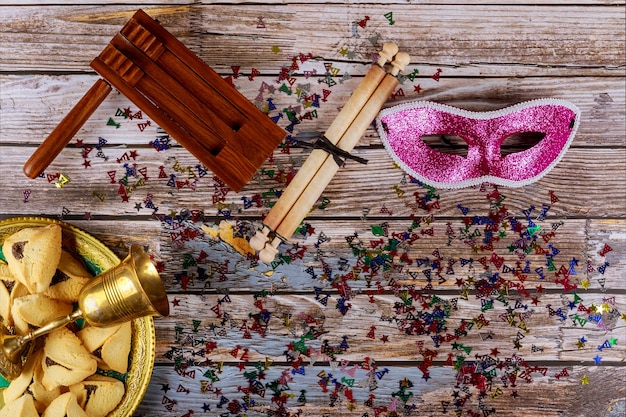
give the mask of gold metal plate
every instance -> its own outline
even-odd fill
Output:
[[[108,417],[131,417],[142,401],[149,384],[155,359],[155,331],[152,317],[143,317],[132,321],[132,332],[130,362],[126,380],[124,381],[126,390],[120,404],[110,413]],[[29,227],[45,226],[53,223],[61,225],[63,230],[62,245],[65,249],[78,255],[83,259],[90,270],[95,275],[120,263],[119,258],[100,241],[86,232],[73,226],[58,220],[39,217],[23,217],[0,220],[0,247],[7,237],[21,229]],[[2,399],[2,389],[0,389],[0,410],[4,405]],[[0,384],[4,381],[0,376]]]

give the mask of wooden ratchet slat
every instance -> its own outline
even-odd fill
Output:
[[[214,155],[218,154],[227,142],[235,139],[232,130],[225,128],[224,124],[218,119],[198,100],[186,89],[178,83],[176,79],[158,65],[127,39],[118,33],[113,39],[111,43],[118,51],[129,59],[142,70],[144,74],[142,78],[138,80],[134,87],[164,110],[171,117],[178,120],[185,120],[184,127]],[[187,76],[183,68],[167,68],[172,72],[183,78]]]
[[[173,120],[161,109],[140,93],[119,74],[109,67],[98,57],[92,61],[91,66],[114,86],[147,114],[151,118],[170,134],[183,146],[200,161],[209,167],[212,165],[212,154],[206,150],[204,146]]]

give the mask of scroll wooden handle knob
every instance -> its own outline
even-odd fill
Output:
[[[23,170],[27,177],[34,178],[41,174],[63,149],[69,142],[111,91],[111,87],[105,80],[99,79],[94,84],[75,106],[70,111],[44,141],[35,151],[24,165]]]
[[[394,59],[391,63],[392,68],[390,72],[391,75],[396,76],[401,72],[403,72],[408,64],[410,63],[410,55],[404,52],[400,52],[395,55]]]
[[[277,246],[280,244],[281,240],[277,237],[269,243],[271,244],[266,244],[263,249],[259,253],[259,260],[265,264],[269,264],[273,261],[275,257],[278,252]]]
[[[379,52],[380,59],[377,62],[378,65],[382,67],[388,62],[391,62],[393,58],[398,52],[398,46],[393,43],[384,43],[382,51]]]
[[[258,230],[254,236],[249,241],[250,245],[255,251],[259,251],[263,249],[265,245],[268,241],[268,235],[270,231],[268,227],[264,227],[263,230]]]

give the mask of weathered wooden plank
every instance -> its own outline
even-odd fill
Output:
[[[145,5],[152,6],[161,4],[164,5],[177,6],[188,4],[190,5],[196,2],[191,1],[169,0],[133,0],[132,4],[136,5],[138,7]],[[40,6],[43,5],[59,5],[59,3],[52,0],[24,0],[20,1],[20,5]],[[91,5],[102,6],[109,6],[119,4],[114,1],[104,0],[86,0],[81,2],[81,5],[87,6]]]
[[[355,40],[356,35],[363,38],[380,35],[381,41],[388,38],[398,40],[399,46],[410,54],[413,62],[424,62],[445,66],[470,66],[488,62],[490,67],[509,67],[510,63],[537,66],[597,66],[600,62],[595,55],[593,44],[580,42],[587,34],[578,39],[576,26],[585,12],[591,18],[587,25],[592,33],[597,26],[605,40],[607,26],[600,27],[600,22],[613,22],[617,25],[622,18],[614,11],[586,8],[549,9],[516,7],[512,9],[505,6],[482,7],[445,6],[403,8],[394,25],[390,25],[383,15],[394,9],[379,6],[354,4],[348,8],[311,5],[295,12],[290,8],[268,10],[261,6],[243,10],[232,24],[241,30],[240,36],[254,39],[256,48],[261,51],[255,64],[264,61],[263,51],[269,51],[277,44],[285,54],[294,55],[317,43],[316,34],[321,33],[337,42],[336,51],[344,47],[366,60],[371,52],[358,47],[365,44]],[[220,21],[219,9],[203,8],[202,22],[210,40],[203,43],[202,55],[212,56],[218,40],[226,43],[233,52],[243,50],[236,37],[224,38],[228,33],[216,28],[213,22]],[[264,17],[265,30],[277,30],[277,39],[266,37],[264,32],[246,23],[260,15]],[[290,36],[297,30],[311,27],[311,19],[316,15],[323,19],[315,26],[316,30],[303,36]],[[577,55],[588,47],[590,55],[588,60]],[[362,19],[370,17],[361,31]],[[603,51],[602,58],[611,58]],[[607,66],[615,66],[617,60]],[[557,38],[559,45],[552,44]],[[614,33],[623,33],[621,28]],[[246,66],[243,61],[239,65]]]
[[[522,261],[505,247],[511,242],[496,244],[493,251],[485,250],[468,253],[468,246],[459,240],[448,246],[446,232],[448,220],[431,222],[434,233],[432,237],[424,235],[409,245],[400,245],[389,270],[364,272],[358,275],[358,279],[348,279],[345,284],[355,296],[366,297],[380,280],[385,295],[393,290],[393,283],[418,290],[432,288],[447,295],[474,297],[479,288],[467,280],[469,276],[478,277],[487,267],[507,281],[518,282],[517,273],[523,273],[524,285],[529,294],[511,289],[511,293],[531,302],[538,286],[552,293],[572,293],[563,282],[562,266],[568,270],[570,285],[577,285],[579,294],[588,291],[612,293],[626,288],[620,272],[624,269],[624,239],[626,224],[623,220],[566,220],[549,243],[560,252],[552,257],[556,271],[550,271],[546,264],[546,255],[528,254]],[[354,224],[333,220],[314,222],[313,226],[330,240],[320,245],[320,252],[314,247],[319,235],[313,235],[299,243],[304,247],[302,258],[272,266],[256,262],[238,253],[228,244],[201,234],[181,246],[171,239],[171,233],[178,233],[188,225],[172,230],[168,224],[155,221],[134,221],[113,218],[109,220],[82,220],[69,214],[68,222],[82,228],[100,239],[122,258],[126,256],[128,248],[133,243],[142,245],[164,266],[162,277],[169,292],[177,293],[215,294],[230,290],[256,293],[263,290],[284,293],[292,292],[315,294],[315,287],[334,297],[338,297],[338,288],[331,284],[348,273],[357,265],[357,258],[345,239],[357,232],[365,248],[371,248],[371,254],[385,254],[390,253],[377,243],[381,238],[370,233],[371,222],[360,222],[362,227]],[[390,221],[389,230],[405,230],[410,221]],[[503,261],[499,267],[492,262],[480,263],[480,258],[490,259],[494,254]],[[541,239],[541,248],[551,249]],[[439,275],[433,261],[442,268]],[[577,262],[572,270],[572,260]],[[429,283],[427,272],[432,277]],[[331,273],[324,270],[331,267]],[[212,225],[210,218],[206,224]]]
[[[153,221],[134,221],[130,224],[100,220],[78,220],[74,218],[67,221],[85,229],[100,239],[121,257],[125,257],[130,243],[142,244],[164,265],[163,278],[170,292],[191,291],[209,294],[230,289],[257,292],[263,290],[312,292],[318,287],[335,296],[338,290],[332,286],[333,279],[348,272],[358,263],[345,239],[357,232],[367,248],[372,248],[373,253],[388,253],[377,245],[375,250],[370,242],[378,242],[380,238],[371,235],[369,223],[361,229],[338,221],[325,221],[326,227],[322,228],[320,223],[313,223],[331,240],[322,244],[319,254],[314,247],[317,237],[313,236],[301,242],[305,248],[302,260],[295,259],[289,264],[270,265],[258,264],[238,253],[230,245],[201,234],[193,241],[187,242],[181,247],[171,239],[169,226]],[[485,250],[465,255],[466,245],[459,241],[447,247],[446,222],[436,221],[432,223],[435,232],[433,237],[424,236],[410,245],[399,245],[412,263],[400,260],[397,254],[393,265],[402,267],[401,271],[395,267],[383,273],[364,273],[354,280],[348,280],[347,284],[355,294],[365,295],[370,280],[374,283],[380,279],[387,292],[392,279],[398,284],[418,288],[428,288],[427,271],[432,272],[432,288],[451,292],[460,295],[464,293],[464,284],[459,285],[457,279],[466,280],[470,276],[480,275],[485,269],[478,260],[496,254],[503,262],[501,268],[487,262],[491,271],[499,271],[505,279],[517,281],[514,274],[506,268],[527,269],[525,287],[532,293],[538,285],[553,291],[565,291],[565,284],[553,281],[561,276],[546,266],[544,255],[530,254],[522,262],[503,245],[496,245],[493,253]],[[555,268],[565,267],[571,272],[570,285],[576,284],[579,291],[584,291],[584,286],[591,290],[613,291],[625,288],[620,272],[625,266],[620,254],[624,252],[623,241],[626,224],[622,222],[596,221],[567,221],[559,228],[557,236],[550,243],[561,252],[553,257]],[[432,253],[436,250],[441,259],[439,263],[443,269],[439,276],[429,263],[417,264],[420,259],[436,260]],[[408,222],[390,221],[390,230],[404,230]],[[320,255],[327,267],[332,268],[331,277],[325,277]],[[473,262],[464,265],[460,258],[472,258]],[[573,259],[578,261],[572,274],[570,267]],[[612,250],[601,256],[606,244]],[[474,294],[475,287],[470,285],[470,294]],[[190,279],[181,282],[183,274]],[[309,267],[313,268],[311,272],[305,272]],[[611,265],[604,267],[605,261]]]
[[[404,96],[389,100],[388,107],[412,100],[431,100],[474,111],[495,110],[524,101],[547,97],[570,100],[580,108],[583,119],[572,146],[623,146],[625,134],[625,105],[624,79],[619,77],[587,77],[575,80],[577,87],[574,91],[566,88],[571,81],[558,77],[500,78],[483,78],[471,79],[459,78],[455,70],[450,70],[450,77],[438,82],[430,78],[430,73],[414,80],[406,79],[400,85]],[[0,143],[40,144],[98,77],[87,75],[0,75],[2,86],[1,102],[3,113]],[[285,82],[266,76],[259,76],[250,81],[245,75],[233,80],[239,91],[251,101],[267,111],[270,117],[282,115],[277,124],[285,128],[291,124],[283,110],[289,107],[300,108],[298,116],[302,117],[314,109],[316,117],[304,118],[293,128],[295,137],[309,139],[316,132],[324,132],[338,113],[362,78],[354,77],[330,87],[325,84],[318,84],[316,79],[299,74],[294,76],[295,81],[289,91],[280,89]],[[105,137],[110,145],[145,145],[154,138],[156,126],[152,126],[141,132],[137,127],[143,120],[129,120],[116,116],[118,109],[130,108],[135,113],[138,109],[126,98],[119,94],[111,94],[88,121],[77,137],[88,143],[97,143],[97,137]],[[381,145],[375,129],[369,129],[358,145]],[[324,90],[330,91],[325,102],[318,100],[318,106],[305,107],[306,101],[301,96],[324,95]],[[325,72],[323,60],[308,63],[307,71]],[[341,70],[338,80],[348,69],[341,63],[336,65]],[[106,124],[112,117],[121,127]],[[268,99],[272,100],[275,110],[268,110]],[[271,94],[265,85],[271,86],[275,91]],[[421,88],[419,93],[414,90],[417,85]],[[299,87],[303,94],[295,94]]]
[[[465,286],[457,281],[483,274],[487,269],[501,273],[504,279],[517,281],[515,274],[524,271],[522,277],[528,290],[540,285],[546,288],[570,291],[572,285],[597,289],[625,289],[620,273],[625,261],[619,257],[624,248],[623,239],[626,223],[613,221],[611,225],[584,221],[565,221],[548,244],[543,238],[551,233],[552,223],[537,222],[546,230],[538,235],[538,247],[549,252],[558,251],[547,263],[547,255],[533,249],[525,256],[519,248],[512,252],[508,246],[519,245],[519,235],[511,234],[494,244],[492,249],[472,249],[458,236],[449,241],[446,233],[449,222],[455,231],[464,227],[461,221],[433,221],[430,225],[415,229],[416,240],[410,242],[399,237],[411,226],[411,221],[385,220],[389,228],[388,236],[373,236],[371,229],[382,222],[344,222],[321,220],[310,223],[317,233],[297,241],[299,248],[280,247],[281,254],[273,265],[258,264],[235,251],[230,245],[201,236],[178,249],[177,245],[164,245],[161,255],[170,273],[167,282],[171,290],[217,290],[229,288],[231,280],[237,281],[239,289],[271,289],[273,284],[282,291],[312,291],[317,287],[334,292],[331,285],[342,276],[349,276],[354,267],[365,270],[354,278],[349,277],[346,284],[355,292],[362,293],[379,280],[386,286],[393,281],[401,285],[459,291],[463,294]],[[386,268],[374,269],[377,265],[374,259],[384,258]],[[570,282],[564,283],[561,268],[570,271]],[[189,257],[203,260],[195,266],[189,266]],[[348,244],[347,240],[355,235],[359,237]],[[186,275],[189,279],[181,282],[180,275]],[[364,253],[355,253],[355,248],[362,248]],[[169,233],[176,234],[181,232],[169,228]],[[421,231],[433,231],[433,237]],[[612,249],[604,254],[606,244]],[[245,230],[240,229],[234,233],[238,235]]]
[[[402,8],[393,26],[385,17],[394,7],[356,4],[239,5],[236,13],[230,13],[232,5],[211,5],[203,6],[164,6],[147,9],[148,13],[159,19],[176,35],[189,42],[188,46],[210,65],[221,71],[233,65],[276,74],[276,48],[290,56],[307,53],[327,59],[344,61],[350,52],[350,59],[362,63],[370,62],[373,51],[372,38],[381,41],[396,41],[413,56],[413,61],[441,67],[464,68],[464,75],[482,76],[493,75],[525,75],[536,73],[538,68],[558,68],[558,74],[609,74],[615,71],[623,72],[624,48],[624,11],[618,7],[549,5],[545,7],[493,5],[414,5]],[[62,70],[71,71],[84,71],[130,13],[130,7],[111,6],[106,12],[100,7],[71,8],[49,6],[34,8],[23,7],[3,10],[2,34],[3,56],[2,69],[16,71]],[[40,55],[43,43],[49,52],[44,56]],[[363,26],[357,24],[366,17],[371,17]],[[224,16],[229,16],[229,25],[223,25]],[[66,48],[64,44],[73,44],[75,48]],[[252,44],[255,54],[248,54]]]
[[[0,168],[4,199],[0,203],[0,210],[7,214],[37,214],[53,207],[65,207],[75,214],[89,212],[96,215],[152,214],[153,210],[143,209],[143,203],[149,193],[154,204],[164,214],[184,208],[204,210],[208,216],[227,209],[235,216],[259,216],[269,210],[269,205],[277,199],[277,192],[285,187],[285,176],[297,170],[295,157],[308,155],[308,151],[286,155],[276,150],[276,163],[264,165],[256,177],[239,193],[228,192],[217,184],[209,172],[202,176],[198,163],[189,153],[180,148],[159,152],[152,148],[106,147],[101,150],[108,160],[97,157],[97,139],[89,142],[91,152],[87,159],[90,166],[85,168],[84,148],[66,148],[44,173],[44,177],[30,180],[22,172],[22,166],[31,154],[31,147],[2,146],[3,163]],[[395,216],[426,215],[430,213],[419,204],[430,192],[433,198],[431,203],[438,202],[440,208],[431,208],[430,212],[442,216],[459,216],[458,204],[469,207],[474,215],[489,213],[489,201],[485,198],[490,191],[482,192],[476,188],[432,191],[415,183],[410,183],[405,173],[396,167],[385,150],[376,148],[358,150],[358,155],[368,159],[368,165],[363,165],[350,161],[338,172],[322,195],[325,205],[320,201],[310,216],[351,216],[362,217],[365,209],[369,209],[369,215],[387,217],[390,212]],[[624,199],[605,197],[626,195],[625,173],[623,168],[626,155],[624,148],[570,148],[559,164],[541,180],[522,188],[500,188],[506,208],[518,214],[534,205],[538,213],[543,204],[551,205],[549,216],[563,216],[619,217],[626,211]],[[128,202],[118,195],[121,180],[133,166],[137,171],[126,179]],[[62,173],[71,180],[61,188],[54,187],[55,177]],[[559,202],[551,204],[550,192],[558,198]],[[24,190],[32,190],[25,204]],[[251,203],[244,205],[244,197]],[[135,151],[136,159],[129,157]],[[284,175],[278,175],[282,168]]]
[[[423,0],[419,4],[440,4],[444,3],[450,5],[454,4],[471,5],[507,4],[516,5],[551,5],[558,4],[562,6],[568,4],[564,2],[557,2],[553,0],[526,0],[522,1],[518,0],[474,0],[470,1],[454,0],[448,0],[444,2],[436,0]],[[219,2],[223,4],[237,5],[244,4],[259,4],[268,5],[275,4],[282,5],[286,2],[282,0],[228,0]],[[624,5],[623,0],[581,0],[579,1],[571,1],[571,5]],[[137,0],[132,3],[140,6],[144,4],[148,5],[161,4],[170,4],[181,5],[182,1],[163,0],[155,1]],[[22,5],[57,5],[58,2],[51,0],[24,0],[19,3]],[[109,4],[113,5],[120,4],[114,1],[102,0],[86,0],[80,3],[86,5],[92,4],[101,6]],[[398,4],[403,5],[407,3],[399,0],[386,1],[386,4],[394,5]],[[297,3],[309,4],[314,3],[306,0],[296,0],[288,2],[291,4],[299,4]],[[207,5],[212,5],[212,1],[203,1],[199,3]],[[324,3],[331,3],[344,4],[344,2],[338,1],[328,1]],[[187,2],[191,5],[199,2]]]
[[[452,0],[441,1],[437,0],[426,0],[418,2],[421,4],[442,4],[451,5],[455,4],[470,5],[489,4],[500,5],[504,4],[519,5],[534,5],[538,6],[542,5],[547,6],[558,4],[563,6],[568,4],[568,2],[559,2],[552,0],[504,0],[500,1],[492,0],[474,0],[470,1]],[[623,0],[584,0],[580,1],[570,1],[572,6],[584,4],[607,5],[609,4],[620,5],[624,4]],[[285,3],[281,0],[255,0],[251,1],[233,0],[221,1],[221,3],[236,4],[242,3],[281,4]],[[395,5],[403,5],[407,3],[400,0],[387,0],[384,4]],[[289,3],[304,3],[309,4],[314,3],[301,0],[297,0]],[[340,1],[332,0],[324,3],[345,4]],[[206,1],[203,1],[202,4],[210,4]]]
[[[626,251],[625,93],[624,1],[474,0],[364,3],[284,1],[171,2],[166,0],[125,4],[88,0],[80,6],[32,0],[0,8],[0,190],[0,218],[24,215],[58,216],[92,233],[123,258],[131,242],[145,246],[161,268],[170,295],[172,316],[156,319],[157,364],[138,416],[246,415],[253,416],[417,415],[618,417],[626,411],[624,328]],[[301,106],[293,132],[306,140],[325,130],[361,79],[380,43],[394,41],[413,55],[414,63],[389,105],[412,99],[433,100],[474,110],[491,110],[538,97],[566,98],[580,106],[584,118],[572,147],[554,170],[540,182],[518,189],[499,188],[500,197],[487,197],[494,189],[432,190],[413,183],[394,166],[370,127],[356,152],[370,160],[366,167],[350,162],[337,175],[293,242],[297,246],[283,245],[281,262],[266,266],[236,252],[229,244],[197,234],[200,222],[183,221],[189,210],[209,228],[228,216],[236,236],[250,235],[308,150],[280,148],[242,193],[227,192],[175,141],[157,153],[151,142],[164,135],[144,119],[123,119],[115,114],[130,104],[122,95],[112,94],[77,137],[84,146],[69,145],[46,173],[52,176],[27,181],[20,166],[96,78],[88,66],[137,8],[142,6],[225,78],[229,76],[240,91],[287,129],[287,108]],[[519,231],[498,227],[497,239],[487,237],[487,216],[503,205],[510,211],[504,225],[516,218],[524,226]],[[406,327],[417,315],[426,320],[441,319],[445,328]],[[72,178],[63,188],[54,187],[56,173]],[[245,395],[253,380],[267,393]],[[314,108],[305,95],[327,98]],[[323,77],[329,66],[336,75],[330,80]],[[519,248],[536,240],[527,254]],[[119,195],[121,179],[128,202]],[[423,206],[426,197],[439,206]]]
[[[354,379],[349,374],[327,367],[316,366],[306,370],[306,375],[295,374],[283,392],[287,396],[285,406],[289,412],[305,416],[321,416],[332,415],[353,416],[374,415],[375,409],[379,412],[388,412],[392,408],[404,411],[403,402],[398,400],[403,380],[410,381],[410,388],[405,388],[404,393],[412,392],[406,403],[413,411],[407,411],[408,415],[417,415],[442,417],[454,415],[456,408],[463,414],[471,412],[483,415],[483,409],[497,416],[510,417],[518,416],[527,417],[541,416],[554,417],[565,415],[580,417],[592,415],[596,416],[617,417],[624,408],[623,397],[625,392],[623,371],[622,367],[605,367],[591,368],[576,366],[569,368],[569,377],[554,378],[564,367],[550,366],[546,376],[533,374],[532,383],[517,382],[514,387],[495,384],[481,401],[473,387],[455,386],[455,374],[447,369],[434,369],[428,381],[424,381],[416,368],[391,368],[377,383],[378,387],[370,392],[368,386],[367,370],[359,370]],[[162,416],[179,415],[191,412],[201,415],[205,412],[204,407],[211,412],[228,414],[228,403],[244,403],[244,394],[237,390],[238,386],[247,388],[248,382],[235,367],[224,367],[219,381],[206,387],[205,392],[201,392],[200,383],[201,375],[207,368],[196,369],[196,378],[182,377],[170,369],[157,367],[147,393],[136,415]],[[272,391],[267,390],[264,397],[254,393],[250,395],[256,406],[246,410],[248,416],[266,416],[268,408],[276,411],[278,405],[271,400]],[[333,384],[325,393],[317,382],[322,379],[317,376],[321,371],[336,376],[339,387],[336,400],[332,400]],[[262,383],[275,384],[280,379],[282,370],[291,371],[289,367],[275,369],[271,367]],[[344,380],[355,379],[355,384],[351,389],[341,382],[342,376]],[[579,380],[586,375],[590,383],[583,386]],[[298,402],[304,388],[306,403]],[[346,393],[354,398],[354,405],[350,406]],[[217,407],[222,397],[229,402]],[[373,404],[366,402],[372,394]],[[461,391],[463,387],[469,392]]]
[[[218,343],[207,357],[216,362],[233,360],[232,352],[237,346],[248,351],[249,361],[253,363],[269,358],[273,361],[284,361],[292,343],[306,345],[305,362],[325,362],[334,360],[335,355],[324,353],[325,340],[333,347],[344,341],[348,347],[336,354],[337,360],[362,361],[366,356],[394,364],[423,361],[426,348],[437,353],[435,360],[442,362],[457,355],[473,358],[489,354],[497,347],[499,357],[521,356],[528,361],[576,361],[593,364],[595,355],[600,355],[604,364],[622,362],[626,357],[620,338],[625,325],[620,316],[626,309],[623,297],[608,294],[579,292],[577,298],[570,294],[537,294],[538,303],[512,295],[493,302],[493,308],[487,309],[473,296],[465,300],[456,295],[426,295],[408,306],[400,295],[387,294],[370,296],[360,295],[350,298],[351,309],[344,315],[334,307],[338,296],[331,297],[326,306],[316,296],[283,294],[259,296],[230,293],[226,302],[224,294],[202,296],[181,294],[171,295],[171,317],[155,319],[157,331],[157,362],[169,362],[173,351],[186,360],[202,361],[202,354],[199,358],[193,355],[205,346],[205,340]],[[442,309],[440,328],[419,332],[410,326],[409,312],[424,323]],[[263,312],[268,316],[257,324],[253,318]],[[601,346],[615,336],[618,345]],[[549,311],[564,309],[564,319]],[[581,305],[596,311],[591,314],[577,308]],[[586,341],[582,347],[576,345],[583,336]],[[576,298],[576,306],[567,307]],[[396,303],[408,308],[404,312]]]

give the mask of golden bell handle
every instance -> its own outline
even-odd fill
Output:
[[[35,330],[23,336],[13,335],[4,335],[2,341],[2,352],[8,360],[13,363],[17,363],[21,362],[22,351],[27,343],[39,337],[49,333],[70,323],[81,317],[82,313],[79,309],[70,314],[59,318],[58,318]]]

